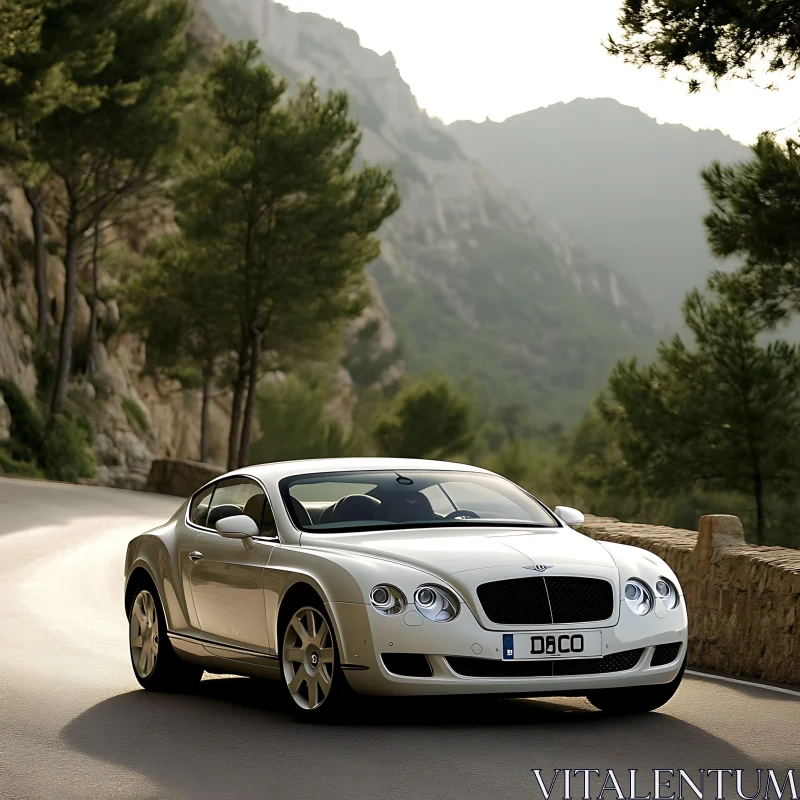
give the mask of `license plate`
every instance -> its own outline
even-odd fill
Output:
[[[600,631],[585,630],[587,631],[571,631],[503,634],[503,660],[526,660],[568,658],[587,658],[600,657],[602,648],[602,635]]]

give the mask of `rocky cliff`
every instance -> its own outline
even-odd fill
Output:
[[[476,162],[467,157],[442,124],[422,111],[400,74],[391,53],[381,55],[362,47],[357,33],[316,14],[294,13],[272,0],[203,0],[204,9],[228,38],[254,38],[260,43],[266,62],[294,82],[313,77],[323,89],[345,89],[364,133],[360,157],[392,168],[401,187],[403,205],[383,229],[383,254],[371,270],[413,371],[439,367],[456,376],[469,376],[484,395],[505,402],[531,405],[545,415],[565,418],[582,412],[589,397],[600,387],[614,358],[648,348],[652,339],[648,308],[630,284],[580,251],[565,233],[531,213],[525,203]]]

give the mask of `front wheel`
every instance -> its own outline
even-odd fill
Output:
[[[281,662],[283,682],[294,711],[300,719],[319,720],[329,718],[349,692],[349,687],[340,667],[338,650],[332,627],[322,604],[299,605],[285,620],[281,653]]]
[[[154,589],[150,586],[142,586],[134,595],[128,612],[129,620],[129,645],[131,660],[135,676],[142,687],[151,691],[183,691],[193,688],[202,678],[203,671],[201,667],[182,661],[175,652],[166,634],[167,628],[164,613]]]
[[[676,692],[683,678],[686,663],[685,658],[678,674],[670,683],[646,686],[599,690],[587,693],[586,698],[593,705],[602,711],[614,714],[634,714],[650,712],[666,704]]]

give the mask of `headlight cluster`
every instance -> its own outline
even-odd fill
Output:
[[[441,587],[430,585],[418,587],[414,596],[415,605],[420,614],[427,619],[437,622],[446,622],[455,618],[459,610],[459,604],[457,598],[449,591]]]
[[[657,599],[668,609],[674,609],[678,604],[678,592],[673,583],[666,578],[660,577],[655,583],[655,592],[644,581],[636,578],[629,579],[624,588],[624,597],[625,601],[634,613],[640,616],[644,616],[652,610]]]
[[[441,622],[447,622],[455,618],[459,614],[460,605],[458,600],[453,593],[442,587],[431,585],[422,585],[414,592],[414,605],[421,615],[430,621]],[[385,615],[397,615],[406,609],[407,602],[403,593],[395,587],[387,584],[381,584],[374,587],[370,594],[370,602],[377,611]]]

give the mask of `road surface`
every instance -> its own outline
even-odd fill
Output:
[[[0,798],[108,799],[113,798],[258,798],[391,800],[395,798],[542,798],[531,769],[541,768],[548,779],[554,768],[613,770],[626,778],[629,767],[650,771],[644,783],[652,788],[652,769],[739,768],[755,781],[755,768],[793,769],[800,778],[800,696],[688,676],[675,698],[659,712],[635,718],[609,718],[593,710],[583,699],[370,701],[336,726],[307,725],[293,721],[270,684],[239,678],[206,678],[195,695],[173,696],[145,693],[134,680],[127,653],[126,623],[122,606],[122,570],[126,543],[132,536],[165,520],[178,505],[177,499],[116,490],[0,479]],[[580,798],[582,779],[574,778],[572,797]],[[732,785],[724,797],[736,797]]]

